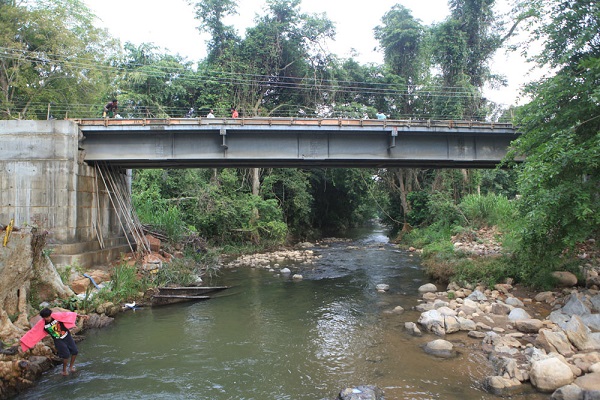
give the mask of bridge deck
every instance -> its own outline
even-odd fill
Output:
[[[389,166],[408,167],[449,167],[492,168],[502,160],[510,143],[518,134],[512,124],[470,121],[392,120],[268,118],[231,118],[106,119],[74,119],[83,135],[80,146],[85,152],[85,160],[90,163],[103,162],[130,168],[169,167],[383,167]]]

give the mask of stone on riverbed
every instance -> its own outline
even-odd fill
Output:
[[[338,400],[384,400],[384,395],[383,391],[379,388],[373,385],[363,385],[352,388],[347,388],[342,390],[338,396]]]
[[[445,358],[449,358],[457,355],[453,349],[453,344],[450,342],[442,339],[438,339],[427,343],[424,347],[424,351],[429,354],[439,357]]]
[[[380,292],[384,292],[389,290],[390,286],[387,284],[377,284],[376,286],[376,290]]]
[[[573,383],[575,378],[571,369],[568,365],[556,357],[553,357],[545,359],[533,361],[531,365],[530,374],[530,380],[533,386],[543,392],[552,392],[561,387]]]
[[[515,392],[518,387],[519,389],[522,385],[518,379],[514,378],[507,378],[500,376],[489,376],[485,378],[484,385],[489,392],[495,395],[500,396],[509,396]]]
[[[418,288],[418,292],[420,293],[435,292],[437,291],[437,288],[435,284],[431,283],[426,283],[428,284],[423,285]]]

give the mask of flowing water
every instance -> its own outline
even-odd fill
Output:
[[[421,348],[422,344],[438,338],[429,335],[419,338],[406,335],[404,321],[417,321],[419,314],[410,310],[418,301],[417,288],[426,281],[417,258],[388,244],[382,230],[356,232],[353,242],[334,243],[314,250],[322,256],[316,263],[286,265],[295,273],[301,273],[305,279],[299,281],[262,269],[241,268],[223,271],[207,284],[234,286],[208,301],[129,311],[118,316],[114,324],[108,328],[87,332],[85,340],[79,343],[78,372],[68,377],[62,377],[58,368],[47,372],[36,387],[18,397],[24,399],[52,399],[67,398],[90,399],[268,399],[334,399],[342,388],[366,384],[376,385],[384,390],[386,399],[498,399],[480,388],[480,381],[490,372],[484,355],[479,352],[480,343],[460,334],[447,336],[459,350],[457,358],[441,359],[425,354]],[[524,400],[548,398],[530,393],[513,397]],[[390,284],[390,291],[378,293],[374,287],[380,283]],[[407,310],[400,314],[390,311],[400,305]]]

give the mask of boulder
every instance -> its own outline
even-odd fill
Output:
[[[411,335],[416,336],[420,336],[423,334],[422,333],[418,327],[414,322],[406,322],[405,324],[405,328]]]
[[[543,326],[542,320],[534,319],[521,319],[515,321],[515,326],[518,331],[525,333],[538,333]]]
[[[426,283],[428,284],[423,285],[418,288],[418,292],[420,293],[435,292],[437,291],[437,287],[435,284],[431,283]]]
[[[547,292],[541,292],[537,294],[534,298],[534,300],[540,302],[544,302],[550,304],[555,300],[554,293],[550,291],[545,291]]]
[[[485,294],[478,290],[474,290],[468,297],[467,295],[467,299],[477,302],[480,301],[486,301],[488,300]]]
[[[531,319],[531,317],[524,309],[520,308],[515,308],[509,313],[508,318],[511,321],[513,321]]]
[[[524,303],[519,299],[515,297],[508,297],[505,301],[506,304],[513,307],[524,307]]]
[[[575,315],[584,315],[592,313],[590,309],[576,294],[571,294],[566,304],[562,307],[561,312],[570,316]]]
[[[570,384],[559,388],[554,391],[551,397],[552,400],[583,400],[583,390],[578,386],[574,384]]]
[[[561,331],[551,331],[547,329],[541,329],[535,341],[535,345],[544,349],[548,353],[555,352],[560,354],[566,357],[569,357],[574,354],[575,350],[571,344],[565,332]]]
[[[379,388],[375,386],[371,385],[363,385],[352,388],[347,388],[342,390],[338,396],[338,400],[384,400],[384,392]]]
[[[446,358],[452,357],[456,354],[453,350],[453,344],[450,342],[442,339],[438,339],[427,343],[424,347],[424,351],[429,354],[439,357]]]
[[[484,387],[491,393],[497,396],[505,397],[509,397],[515,390],[521,386],[521,382],[517,379],[513,378],[508,378],[501,376],[487,376],[484,381]]]
[[[435,310],[431,310],[422,313],[418,321],[418,322],[425,330],[441,336],[445,335],[445,331],[444,326],[445,326],[444,319],[443,315],[439,311]]]
[[[555,271],[550,274],[557,280],[557,285],[560,287],[572,287],[577,285],[578,280],[576,276],[572,273],[567,271]]]
[[[491,313],[498,315],[507,315],[510,313],[511,309],[509,305],[501,303],[493,303],[491,307]]]
[[[391,287],[387,284],[377,284],[376,286],[376,290],[380,292],[388,291],[390,288]]]
[[[529,371],[531,384],[539,390],[543,392],[552,392],[561,387],[573,383],[575,378],[569,366],[556,357],[552,357],[532,362],[530,372]]]
[[[577,378],[574,383],[578,386],[587,391],[600,391],[600,372],[595,372],[593,373],[589,373],[584,375]]]

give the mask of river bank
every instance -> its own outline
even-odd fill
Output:
[[[510,304],[513,298],[522,299],[523,304],[540,310],[530,311],[533,319],[544,319],[545,315],[560,303],[567,293],[562,289],[553,294],[556,302],[547,302],[543,300],[536,300],[537,294],[524,294],[522,289],[518,287],[511,288],[505,287],[506,293],[497,288],[471,288],[463,287],[441,288],[437,286],[435,291],[423,293],[421,303],[414,305],[414,309],[421,314],[429,311],[448,312],[440,306],[444,301],[449,305],[443,305],[456,312],[457,316],[469,320],[476,320],[480,318],[483,325],[478,326],[475,332],[493,332],[513,338],[518,329],[514,332],[503,326],[497,326],[485,321],[489,318],[496,320],[496,314],[488,312],[493,309],[504,309],[504,307],[494,304]],[[283,279],[288,274],[289,280],[299,282],[303,279],[313,280],[320,279],[324,266],[316,266],[331,246],[337,245],[343,247],[342,253],[349,258],[341,263],[354,263],[359,261],[360,257],[368,251],[383,252],[395,251],[381,242],[365,243],[345,243],[346,239],[331,239],[316,243],[304,243],[293,249],[265,254],[247,255],[227,262],[223,267],[234,269],[263,270]],[[396,315],[404,313],[395,305],[397,296],[387,294],[396,291],[407,292],[406,288],[399,289],[396,283],[390,282],[392,288],[383,286],[379,292],[375,283],[385,284],[385,278],[374,277],[370,291],[377,292],[378,301],[387,303],[379,312],[388,315]],[[452,334],[452,319],[444,314],[444,338],[456,346],[461,346],[460,331]],[[424,333],[423,338],[431,336],[432,341],[439,336],[425,328],[427,324],[419,322],[417,318],[412,318]],[[477,289],[486,296],[488,300],[476,300],[468,299]],[[472,301],[477,303],[476,311],[468,315],[465,311]],[[526,346],[532,341],[528,335],[526,339],[516,338]],[[483,338],[479,338],[482,352],[487,348]],[[114,305],[109,311],[121,311],[121,305]],[[490,383],[505,381],[497,379],[490,379]],[[417,286],[409,290],[417,295]],[[406,308],[405,314],[415,315]],[[489,358],[494,359],[498,357],[497,352]],[[493,376],[504,376],[507,372],[503,372]],[[445,325],[447,321],[450,325],[449,332]],[[401,253],[410,258],[411,253]],[[548,324],[543,327],[555,329]],[[407,333],[397,332],[401,337]],[[423,358],[428,357],[423,349]],[[575,289],[568,289],[570,294]],[[431,310],[424,310],[431,305]],[[521,388],[528,386],[526,382]],[[345,268],[352,268],[350,264]],[[468,331],[461,331],[466,335]],[[461,311],[467,315],[462,316]],[[588,372],[584,367],[582,371]],[[475,340],[468,336],[469,340]]]

